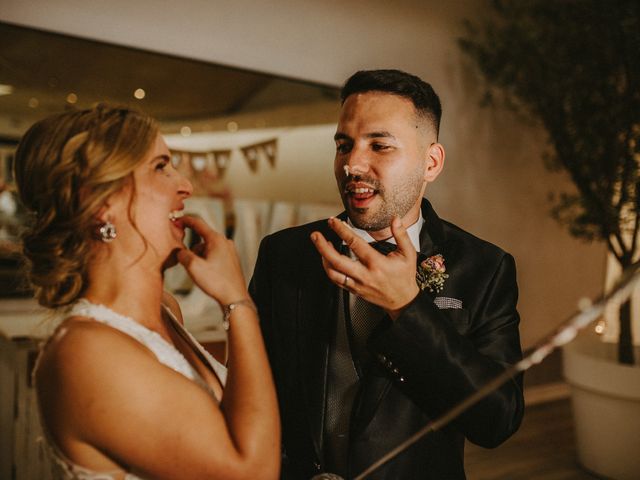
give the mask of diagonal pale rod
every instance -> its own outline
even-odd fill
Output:
[[[614,288],[593,304],[586,298],[579,302],[579,311],[561,324],[554,332],[538,343],[531,353],[520,361],[507,369],[498,376],[434,421],[430,422],[408,439],[386,454],[352,480],[362,480],[390,460],[428,434],[437,431],[489,394],[520,373],[541,362],[555,349],[572,341],[580,330],[585,328],[602,315],[606,307],[611,303],[621,304],[630,297],[636,284],[640,281],[640,262],[636,262],[628,268]]]

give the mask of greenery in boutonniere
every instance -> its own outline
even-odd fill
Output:
[[[432,293],[437,293],[443,290],[445,280],[450,276],[446,273],[446,269],[443,256],[439,253],[419,262],[416,273],[416,280],[417,284],[421,290],[427,290]]]

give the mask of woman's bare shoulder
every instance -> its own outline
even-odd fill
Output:
[[[39,402],[45,423],[58,442],[64,446],[79,442],[88,444],[102,451],[109,451],[129,465],[143,465],[154,462],[139,461],[133,457],[145,456],[144,452],[140,453],[140,438],[155,438],[161,436],[165,441],[177,432],[184,419],[194,417],[193,424],[200,423],[208,424],[221,416],[217,404],[206,391],[190,380],[159,362],[155,355],[131,337],[106,325],[81,317],[73,317],[65,321],[44,348],[36,370],[36,383]],[[214,433],[219,434],[223,430],[217,429]],[[130,434],[137,431],[141,436]]]
[[[62,322],[43,346],[35,374],[39,385],[46,383],[56,383],[62,385],[95,384],[96,373],[106,369],[123,367],[133,361],[145,363],[154,359],[153,353],[133,338],[118,330],[89,318],[80,316],[74,316],[66,319]]]

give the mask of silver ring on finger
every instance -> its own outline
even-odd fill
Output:
[[[347,277],[349,276],[345,274],[344,280],[342,284],[343,288],[348,288],[348,286],[347,285],[350,278],[351,277]]]

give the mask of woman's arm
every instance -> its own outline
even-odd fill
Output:
[[[234,309],[229,318],[229,369],[226,386],[221,404],[199,385],[160,363],[148,349],[127,335],[99,323],[74,319],[67,324],[45,350],[37,375],[38,389],[46,425],[54,440],[66,455],[88,468],[103,472],[119,465],[144,477],[163,479],[232,479],[277,478],[279,473],[280,425],[275,393],[256,314],[250,306],[242,305]],[[180,252],[178,256],[200,288],[224,305],[249,298],[233,243],[210,229],[201,221],[185,217],[184,223],[195,230],[205,241],[192,252]],[[110,465],[109,458],[118,464]]]
[[[183,223],[194,230],[205,242],[196,246],[193,252],[185,250],[178,253],[178,260],[183,264],[194,281],[202,290],[218,301],[223,308],[234,307],[228,314],[229,327],[228,338],[228,376],[221,407],[229,430],[229,434],[241,458],[249,464],[255,464],[261,473],[260,477],[265,479],[265,472],[279,472],[280,425],[275,391],[255,308],[247,290],[239,259],[233,242],[208,227],[202,220],[191,217],[183,217]]]

